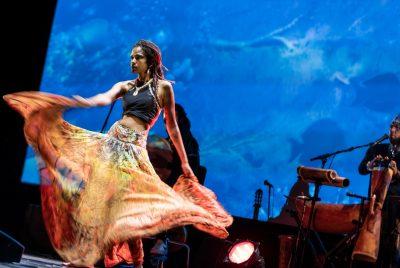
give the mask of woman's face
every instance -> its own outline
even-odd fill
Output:
[[[147,72],[148,67],[146,57],[143,50],[140,46],[136,46],[138,47],[134,47],[131,53],[131,68],[133,73],[138,73],[138,74]]]

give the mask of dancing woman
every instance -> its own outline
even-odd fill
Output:
[[[143,261],[142,237],[150,236],[174,227],[192,224],[199,229],[224,239],[228,234],[225,228],[232,223],[232,218],[217,201],[214,193],[199,184],[189,165],[175,117],[173,88],[170,83],[164,79],[161,53],[158,47],[150,41],[141,40],[133,46],[131,57],[132,72],[138,74],[137,79],[117,83],[108,91],[89,98],[76,96],[72,99],[52,94],[36,92],[21,92],[4,96],[7,103],[25,118],[24,134],[27,140],[38,156],[41,181],[42,210],[47,231],[54,248],[63,259],[76,266],[92,266],[100,259],[104,257],[106,266],[111,267],[123,262],[140,267]],[[148,132],[157,119],[162,109],[164,112],[166,128],[179,156],[183,174],[172,189],[162,182],[151,165],[146,149],[146,141]],[[65,109],[75,107],[90,107],[107,105],[119,98],[123,100],[123,117],[112,126],[107,134],[103,134],[86,130],[70,124],[62,119],[62,113]]]

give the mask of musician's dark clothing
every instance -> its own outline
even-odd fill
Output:
[[[396,161],[397,166],[399,167],[400,161],[400,153],[394,153],[394,157],[392,154],[390,148],[390,144],[378,144],[374,146],[373,146],[368,149],[364,158],[362,161],[359,166],[359,173],[363,175],[371,173],[367,170],[367,165],[368,161],[372,161],[375,156],[380,155],[383,157],[387,157],[391,158]]]
[[[199,146],[197,141],[192,135],[189,130],[189,134],[187,135],[182,134],[182,138],[189,164],[193,172],[199,180],[202,185],[204,183],[204,179],[201,173],[200,159],[199,150]],[[178,178],[182,172],[181,167],[181,163],[177,152],[172,145],[174,154],[173,161],[171,167],[171,174],[167,180],[166,184],[173,186]]]
[[[193,172],[198,179],[200,184],[204,184],[205,177],[206,173],[206,168],[200,165],[199,145],[196,139],[192,134],[191,129],[191,124],[189,119],[184,109],[181,105],[177,104],[176,103],[175,107],[177,123],[180,130],[181,135],[183,144],[186,152],[189,164]],[[180,160],[176,150],[175,149],[172,142],[171,143],[174,153],[174,158],[171,169],[171,174],[166,182],[168,185],[173,186],[178,178],[182,173]]]
[[[399,206],[400,198],[400,184],[399,175],[393,177],[387,193],[386,199],[382,211],[382,222],[380,244],[379,255],[377,265],[377,267],[400,267],[400,238],[399,234],[400,230],[400,204]],[[371,173],[367,168],[367,163],[375,158],[376,156],[381,155],[383,158],[388,157],[396,162],[398,168],[400,168],[400,153],[392,152],[392,148],[390,144],[378,144],[368,149],[364,158],[359,166],[359,173],[363,175]]]

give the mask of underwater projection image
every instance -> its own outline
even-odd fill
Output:
[[[192,132],[199,143],[201,163],[207,170],[205,185],[214,191],[227,210],[234,215],[249,218],[253,215],[254,192],[260,188],[264,191],[260,220],[266,220],[268,191],[264,183],[265,179],[272,184],[271,203],[272,216],[278,216],[293,185],[297,180],[297,166],[321,167],[321,161],[310,161],[312,157],[372,142],[388,132],[391,120],[400,112],[400,16],[400,3],[393,1],[274,1],[257,0],[246,2],[234,0],[210,1],[132,1],[58,0],[40,90],[68,96],[77,95],[88,97],[107,90],[118,81],[134,79],[129,67],[131,47],[140,39],[148,39],[158,44],[162,51],[164,64],[168,69],[166,78],[173,81],[176,101],[184,107],[191,122]],[[362,195],[367,195],[369,177],[358,175],[358,166],[366,150],[360,149],[340,154],[327,160],[325,168],[331,168],[351,181],[348,188],[322,186],[320,196],[322,201],[334,203],[353,203],[358,201],[345,195],[349,191]],[[95,131],[100,131],[110,107],[87,109],[73,109],[66,112],[65,119],[73,124]],[[25,183],[39,183],[35,159],[29,148],[22,178]],[[120,99],[113,108],[106,130],[122,115]],[[166,137],[162,116],[150,133]]]

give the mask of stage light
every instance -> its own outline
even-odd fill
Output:
[[[264,258],[260,255],[259,248],[259,243],[254,242],[249,240],[238,240],[232,244],[227,251],[226,257],[224,263],[227,264],[227,267],[254,268],[265,268],[265,263]]]
[[[255,248],[255,246],[252,242],[248,241],[245,241],[234,244],[230,250],[229,249],[228,256],[229,260],[233,263],[240,264],[248,260],[254,252]]]

